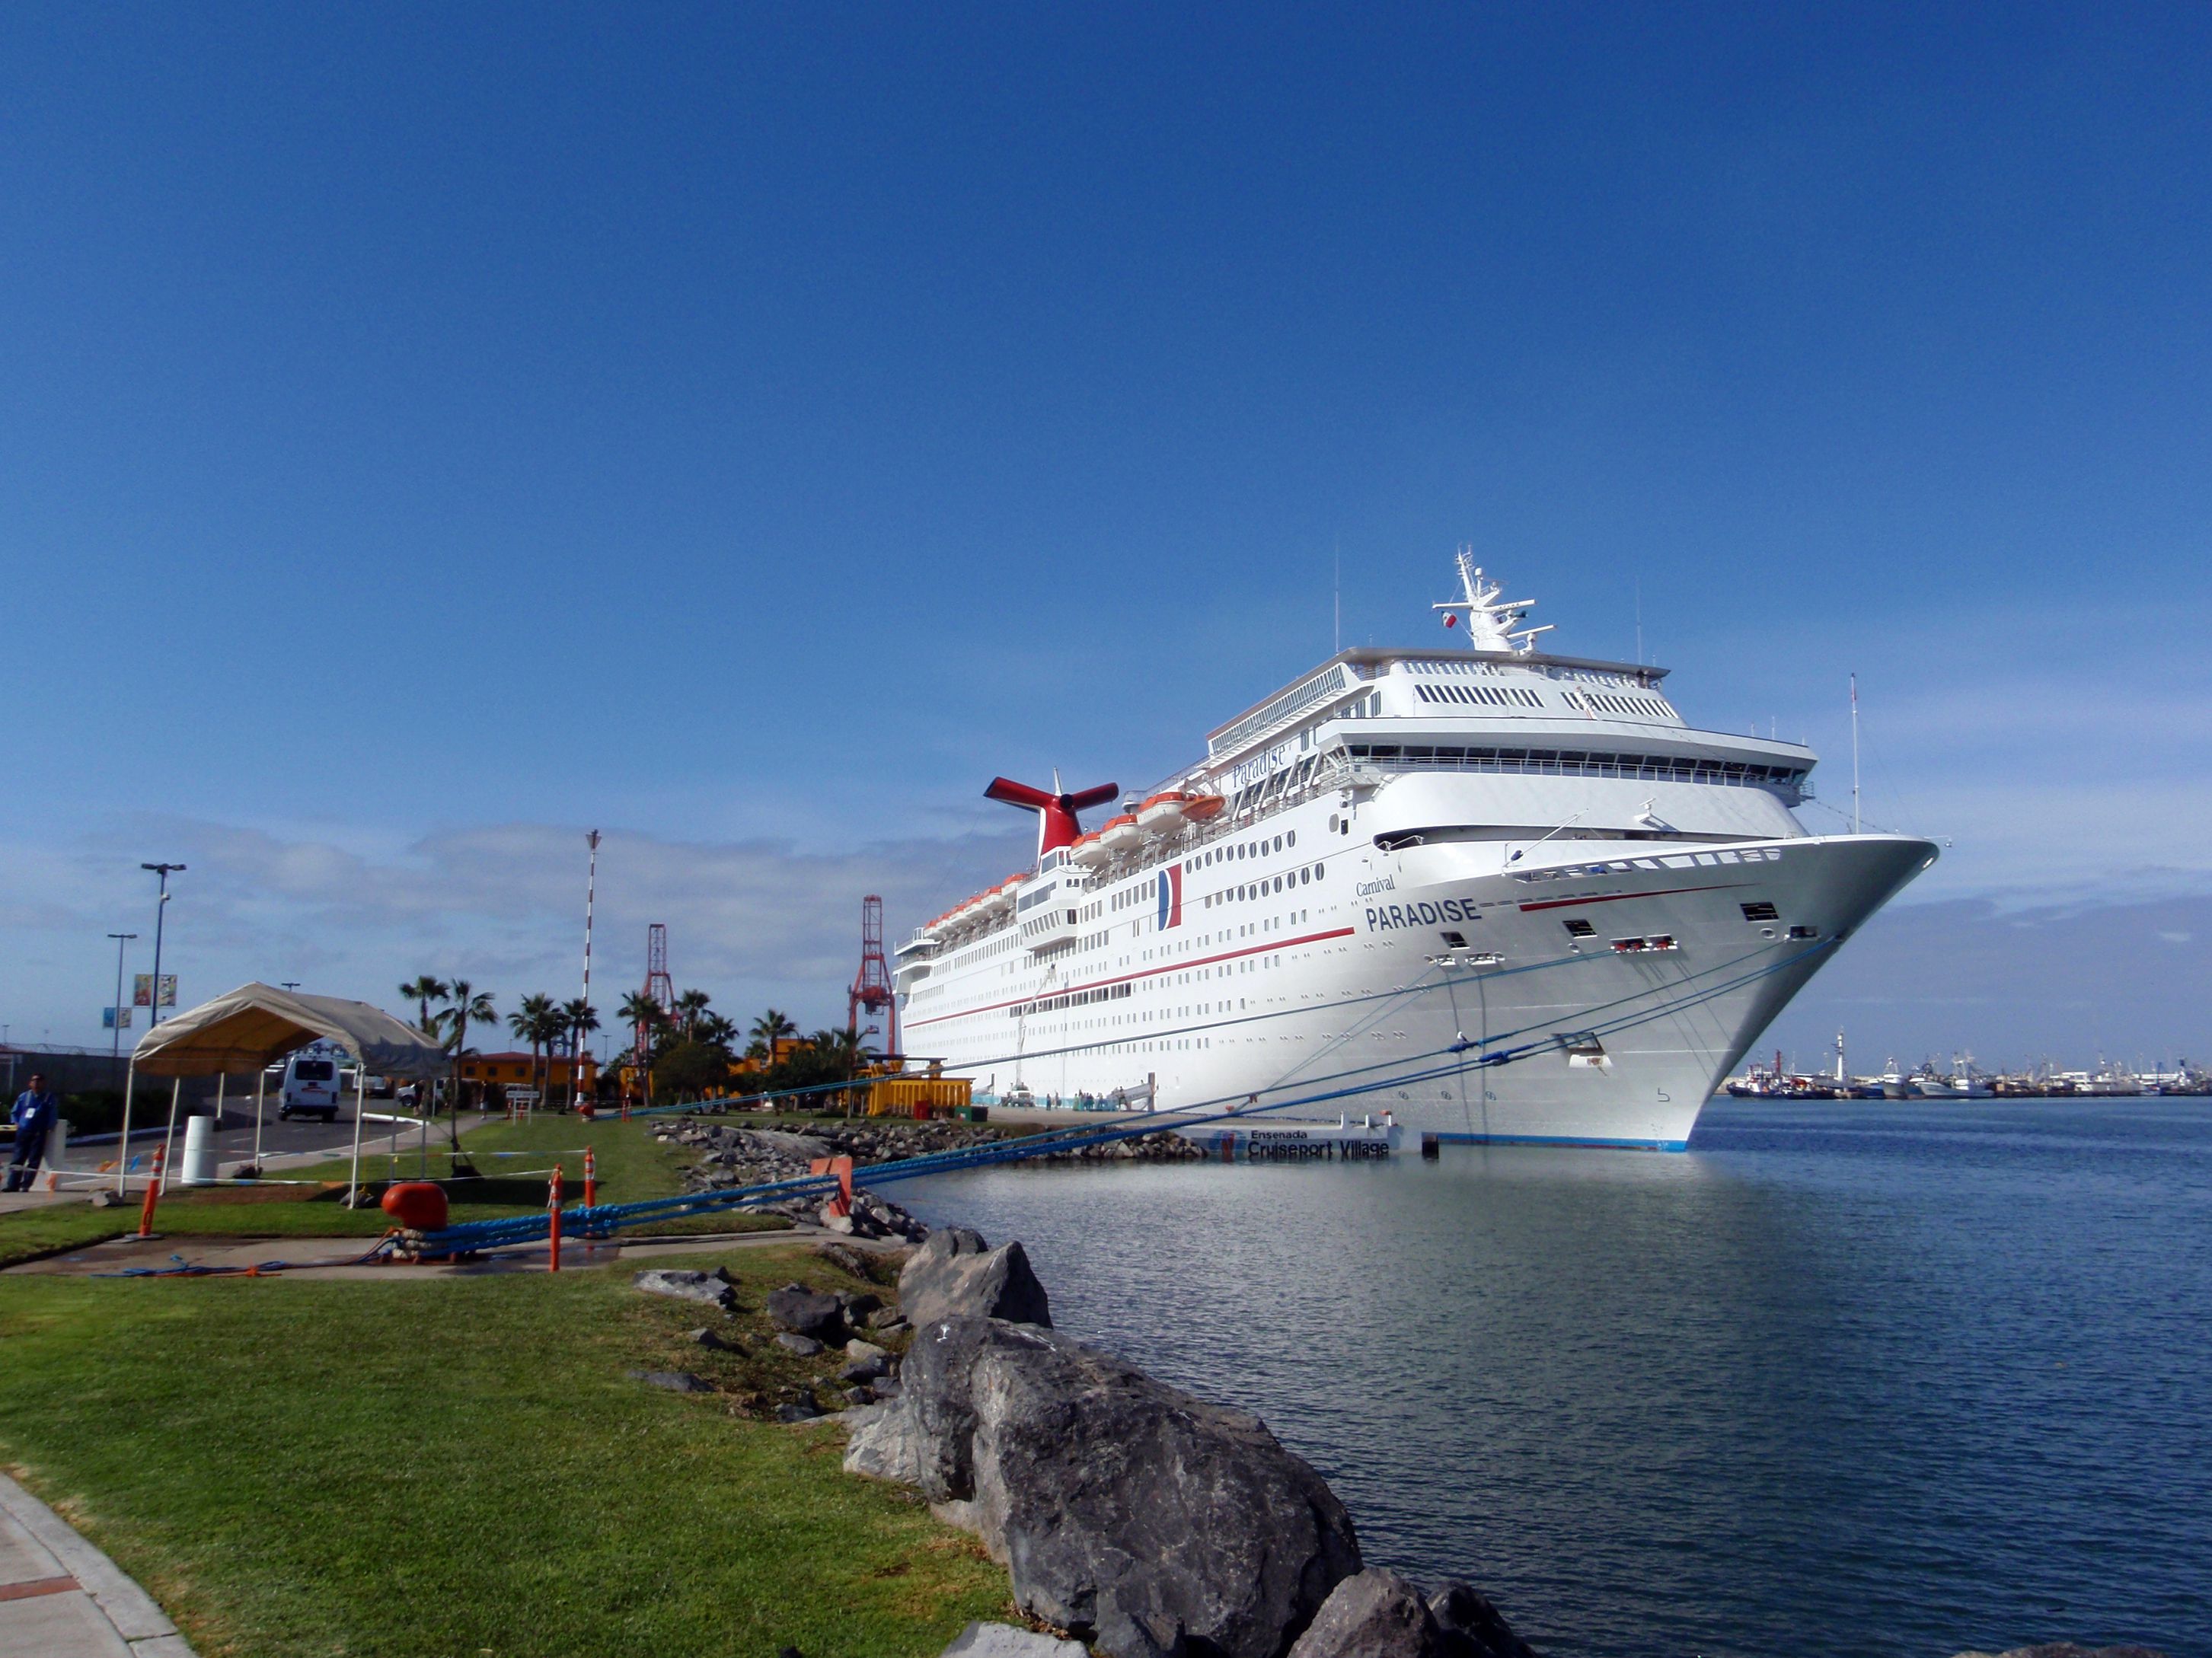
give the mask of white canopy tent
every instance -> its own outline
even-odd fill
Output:
[[[368,1002],[298,993],[255,981],[184,1012],[150,1029],[134,1047],[126,1084],[118,1190],[123,1189],[135,1077],[140,1072],[177,1078],[171,1102],[168,1133],[173,1133],[182,1078],[253,1071],[258,1078],[270,1062],[317,1040],[327,1040],[351,1052],[358,1061],[351,1185],[358,1189],[362,1103],[368,1074],[428,1080],[444,1075],[452,1061],[440,1042]],[[257,1124],[262,1102],[257,1082]]]

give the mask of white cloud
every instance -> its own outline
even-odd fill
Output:
[[[163,969],[179,973],[188,1003],[252,978],[301,981],[311,988],[392,1004],[395,984],[421,970],[466,975],[511,1000],[536,988],[574,995],[580,978],[586,849],[578,829],[515,823],[434,834],[401,847],[375,852],[253,827],[171,818],[106,829],[67,853],[27,847],[7,847],[0,913],[21,945],[0,966],[0,993],[20,1030],[52,1025],[56,1041],[95,1042],[99,1009],[112,993],[113,956],[103,933],[131,927],[148,936],[133,947],[136,971],[150,964],[151,885],[137,871],[137,848],[154,843],[190,868],[173,882]],[[896,840],[826,852],[770,840],[690,843],[611,830],[600,847],[593,996],[604,1016],[642,976],[646,924],[666,922],[678,986],[701,986],[736,1014],[773,1001],[811,1023],[842,1022],[842,991],[858,965],[860,897],[881,894],[891,940],[952,900],[1025,861],[1030,842],[1018,823],[1008,835]]]

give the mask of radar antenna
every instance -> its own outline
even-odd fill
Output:
[[[1527,653],[1533,650],[1534,636],[1553,629],[1553,623],[1523,629],[1517,627],[1536,601],[1502,601],[1503,586],[1486,578],[1482,568],[1474,563],[1472,544],[1459,549],[1455,560],[1464,596],[1461,599],[1434,604],[1432,609],[1443,613],[1446,628],[1455,627],[1465,613],[1469,647],[1476,653]]]

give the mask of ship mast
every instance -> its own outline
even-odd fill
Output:
[[[1432,609],[1443,614],[1446,628],[1456,626],[1464,612],[1469,647],[1474,653],[1527,653],[1532,651],[1534,635],[1552,629],[1553,623],[1523,629],[1517,628],[1535,601],[1502,601],[1503,586],[1487,579],[1480,567],[1475,565],[1471,544],[1460,548],[1455,559],[1463,592],[1461,599],[1433,604]]]

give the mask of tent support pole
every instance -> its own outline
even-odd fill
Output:
[[[359,1173],[362,1146],[362,1124],[360,1095],[357,1091],[356,1116],[348,1198],[349,1207],[357,1204],[360,1192]]]
[[[253,1163],[258,1177],[262,1157],[262,1128],[264,1109],[266,1067],[264,1064],[257,1073],[257,1084],[255,1113],[256,1116],[253,1150]]]
[[[123,1110],[122,1132],[117,1163],[118,1196],[125,1194],[129,1157],[128,1145],[131,1128],[131,1108],[135,1090],[135,1056],[126,1070],[126,1087]]]
[[[180,1102],[182,1079],[180,1076],[173,1079],[172,1098],[163,1145],[162,1165],[160,1175],[160,1184],[164,1193],[169,1187],[171,1162],[173,1158],[175,1121]]]

